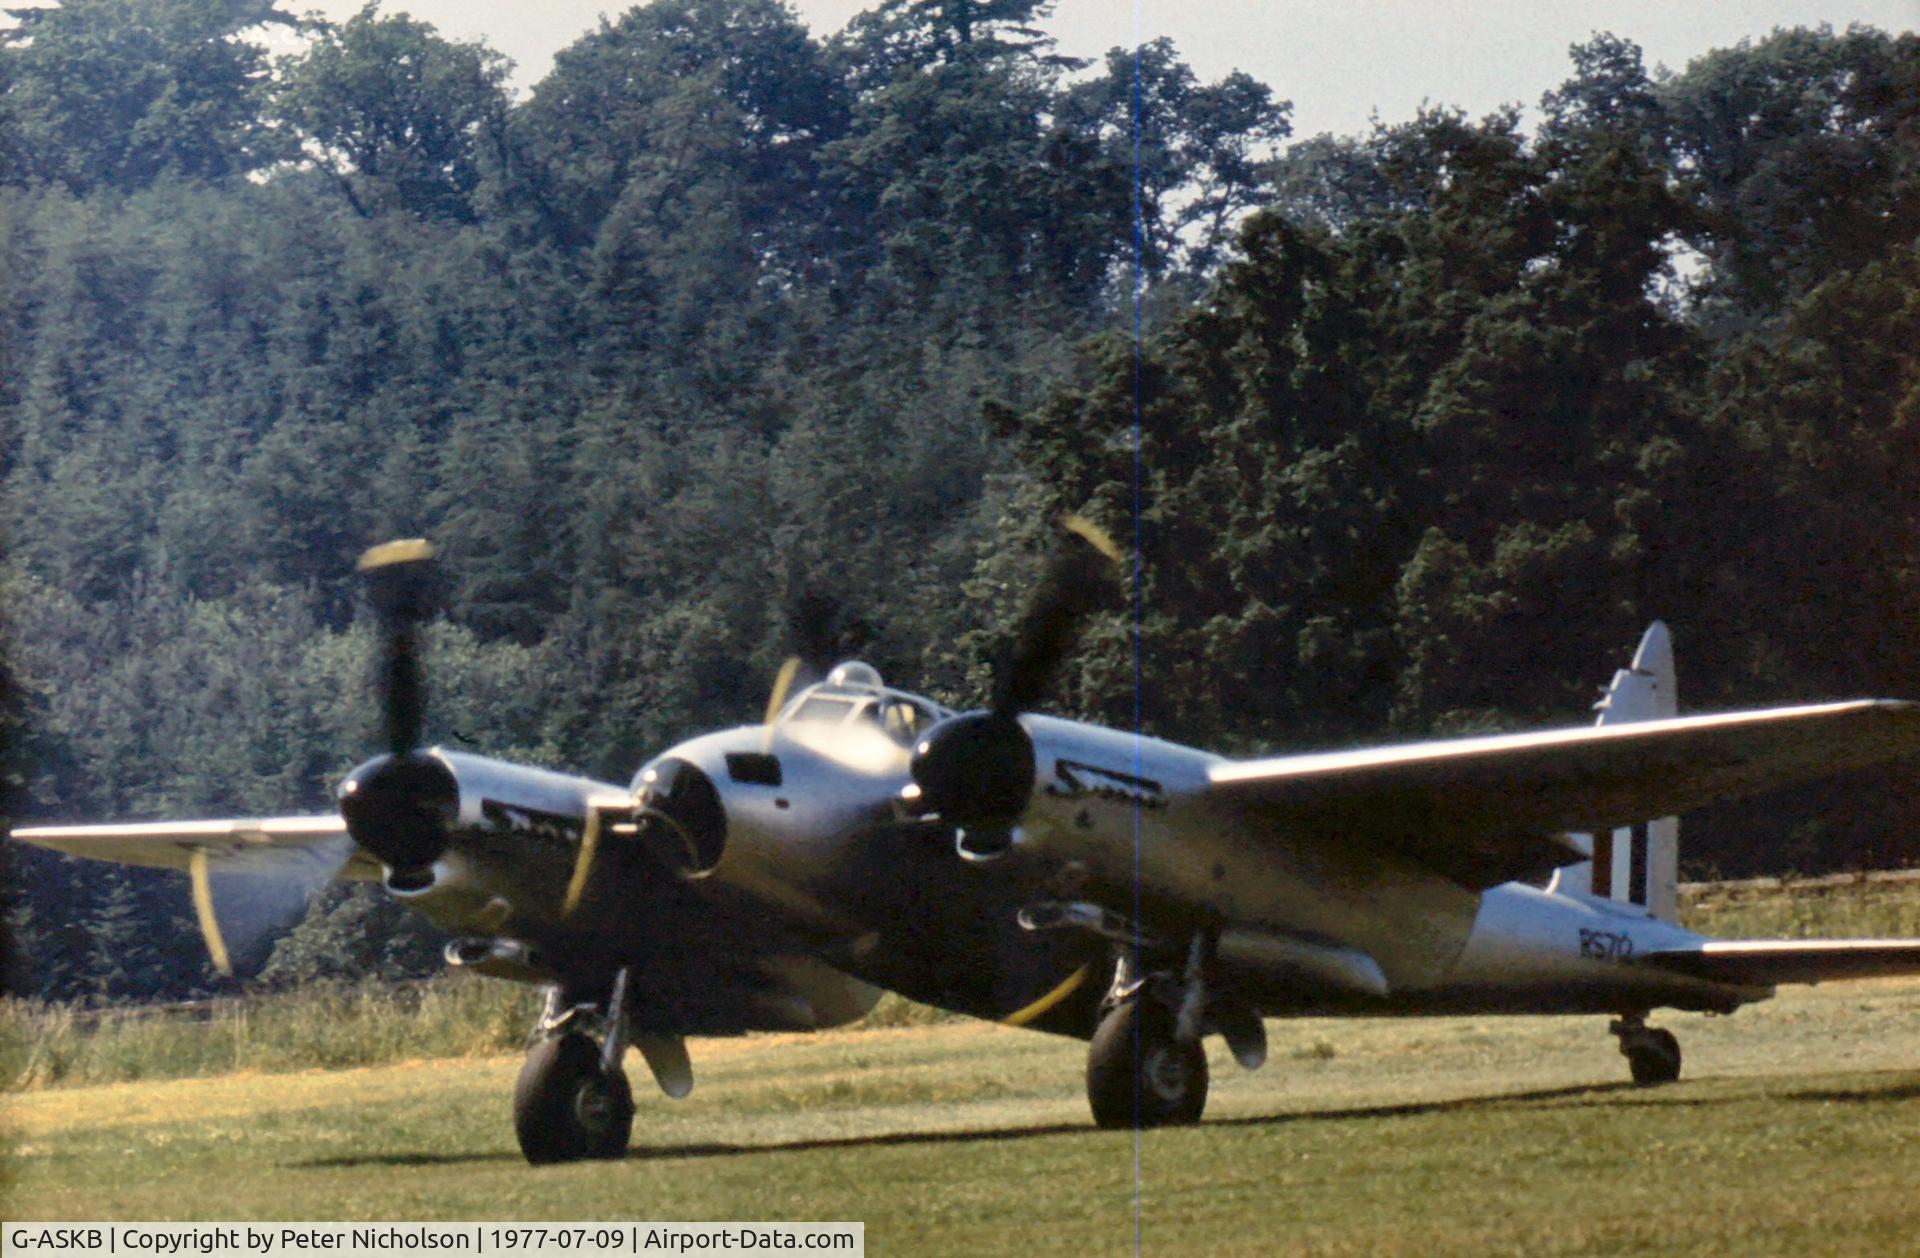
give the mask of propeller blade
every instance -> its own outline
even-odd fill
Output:
[[[390,751],[397,760],[418,747],[424,727],[425,685],[419,658],[418,628],[428,614],[431,601],[431,563],[435,550],[425,539],[406,539],[374,546],[362,554],[356,567],[366,579],[369,598],[380,624],[382,636],[382,662],[376,685]]]
[[[776,676],[769,698],[764,721],[770,732],[772,724],[785,704],[791,689],[803,666],[799,656],[789,656],[782,664]]]
[[[206,847],[195,847],[190,858],[189,875],[195,914],[214,969],[224,977],[234,977],[237,958],[251,957],[265,940],[301,920],[312,898],[337,876],[353,855],[354,843],[344,836],[306,848],[278,850],[235,859],[215,858]]]
[[[221,931],[212,898],[207,852],[204,847],[196,847],[192,852],[189,869],[193,901],[199,925],[215,970],[224,977],[233,977],[230,954]]]
[[[975,862],[993,859],[1010,849],[1018,822],[1028,805],[1037,775],[1033,743],[1017,717],[1038,703],[1077,636],[1081,623],[1116,585],[1125,556],[1106,534],[1081,517],[1064,517],[1060,541],[1024,613],[1004,665],[996,670],[997,683],[990,710],[959,714],[938,724],[916,744],[908,769],[926,807],[958,828],[960,855]]]
[[[610,814],[631,812],[634,800],[622,796],[588,799],[587,814],[575,863],[562,903],[561,918],[569,917],[576,909],[584,896],[605,830],[614,823]]]
[[[1100,607],[1102,599],[1114,588],[1125,561],[1124,554],[1104,531],[1084,518],[1070,515],[1061,520],[1062,534],[1052,558],[1023,615],[1004,668],[998,670],[991,710],[995,716],[1010,717],[1036,706],[1073,644],[1086,616]]]
[[[763,750],[771,748],[774,722],[796,686],[807,685],[827,675],[832,667],[857,652],[873,635],[872,626],[862,618],[845,618],[840,600],[816,591],[807,591],[794,598],[787,609],[787,633],[795,652],[783,661],[771,690],[764,718],[765,736]]]

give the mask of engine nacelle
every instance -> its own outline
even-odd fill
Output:
[[[508,899],[534,894],[554,899],[573,871],[590,817],[631,812],[633,797],[611,784],[437,748],[396,759],[382,756],[357,767],[340,788],[341,807],[354,841],[384,863],[386,889],[443,929],[455,934],[490,935],[515,911]]]

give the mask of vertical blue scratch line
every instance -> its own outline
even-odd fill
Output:
[[[1133,353],[1131,359],[1133,403],[1133,472],[1132,495],[1133,556],[1131,588],[1133,688],[1134,776],[1143,777],[1141,740],[1143,723],[1141,635],[1142,615],[1142,533],[1143,435],[1142,302],[1144,282],[1144,225],[1141,194],[1142,94],[1141,26],[1143,0],[1133,0],[1133,71],[1131,89],[1132,184],[1131,188]],[[1133,1239],[1136,1258],[1142,1250],[1142,1177],[1139,1078],[1135,1070],[1135,1118],[1133,1137]],[[1136,800],[1132,810],[1134,921],[1142,921],[1142,808]],[[1134,1059],[1139,1060],[1139,1046],[1136,1039]]]

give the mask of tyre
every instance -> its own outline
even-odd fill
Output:
[[[1624,1048],[1634,1084],[1644,1087],[1674,1082],[1680,1075],[1682,1062],[1681,1051],[1676,1038],[1666,1030],[1650,1030]]]
[[[1176,1016],[1156,1001],[1136,997],[1119,1004],[1102,1019],[1090,1044],[1087,1072],[1087,1090],[1094,1120],[1101,1128],[1145,1128],[1197,1122],[1203,1112],[1208,1090],[1208,1069],[1204,1050],[1199,1043],[1181,1044],[1175,1036]]]
[[[516,1085],[514,1100],[515,1129],[522,1151],[530,1164],[547,1164],[591,1158],[623,1157],[629,1140],[634,1110],[630,1088],[623,1071],[603,1072],[598,1047],[586,1035],[571,1032],[541,1041],[529,1051]]]

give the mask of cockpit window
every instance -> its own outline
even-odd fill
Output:
[[[837,724],[847,719],[853,705],[848,700],[813,694],[804,698],[791,714],[789,720]]]
[[[889,736],[902,745],[911,745],[919,734],[933,722],[932,713],[919,705],[895,696],[888,696],[880,705],[879,714],[882,727]]]
[[[863,687],[849,694],[829,680],[802,693],[781,717],[782,722],[801,722],[818,725],[864,724],[879,727],[892,741],[909,748],[918,737],[945,715],[944,711],[921,699],[886,689],[868,690]]]

